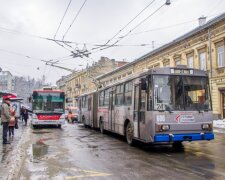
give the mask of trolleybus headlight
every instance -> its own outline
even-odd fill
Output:
[[[202,124],[202,129],[204,130],[208,130],[212,129],[212,125],[210,124]]]
[[[162,131],[166,131],[170,130],[170,126],[168,125],[162,125],[161,127]]]

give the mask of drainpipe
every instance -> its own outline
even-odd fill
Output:
[[[212,87],[213,89],[212,84],[212,79],[213,75],[212,68],[212,57],[211,50],[212,52],[211,43],[211,33],[210,29],[208,29],[208,33],[209,45],[209,54],[210,68],[210,94],[212,93]],[[211,110],[212,108],[212,102],[211,95],[210,95],[211,103]]]
[[[211,46],[211,34],[210,29],[208,29],[208,33],[209,45],[209,54],[210,68],[210,77],[212,80],[212,58],[211,49],[212,51]]]

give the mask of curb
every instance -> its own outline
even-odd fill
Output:
[[[28,125],[28,128],[22,133],[21,137],[25,137],[23,138],[21,138],[18,143],[14,150],[12,151],[12,155],[11,159],[13,159],[13,163],[12,164],[9,168],[9,172],[8,175],[7,180],[12,180],[17,179],[18,175],[19,175],[22,164],[25,158],[26,151],[27,147],[26,143],[30,140],[30,136],[29,136],[31,129]]]

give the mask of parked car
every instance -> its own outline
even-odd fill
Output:
[[[79,109],[76,107],[69,107],[65,112],[65,117],[68,121],[69,122],[78,122]]]

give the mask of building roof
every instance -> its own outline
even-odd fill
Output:
[[[175,44],[180,42],[196,34],[197,34],[202,31],[208,29],[212,26],[218,23],[223,20],[225,20],[225,13],[221,13],[223,14],[219,15],[206,23],[203,25],[196,28],[181,36],[166,44],[152,51],[129,63],[106,74],[100,76],[96,79],[99,79],[111,74],[112,74],[128,67],[142,60],[158,53],[159,52],[168,48]]]

